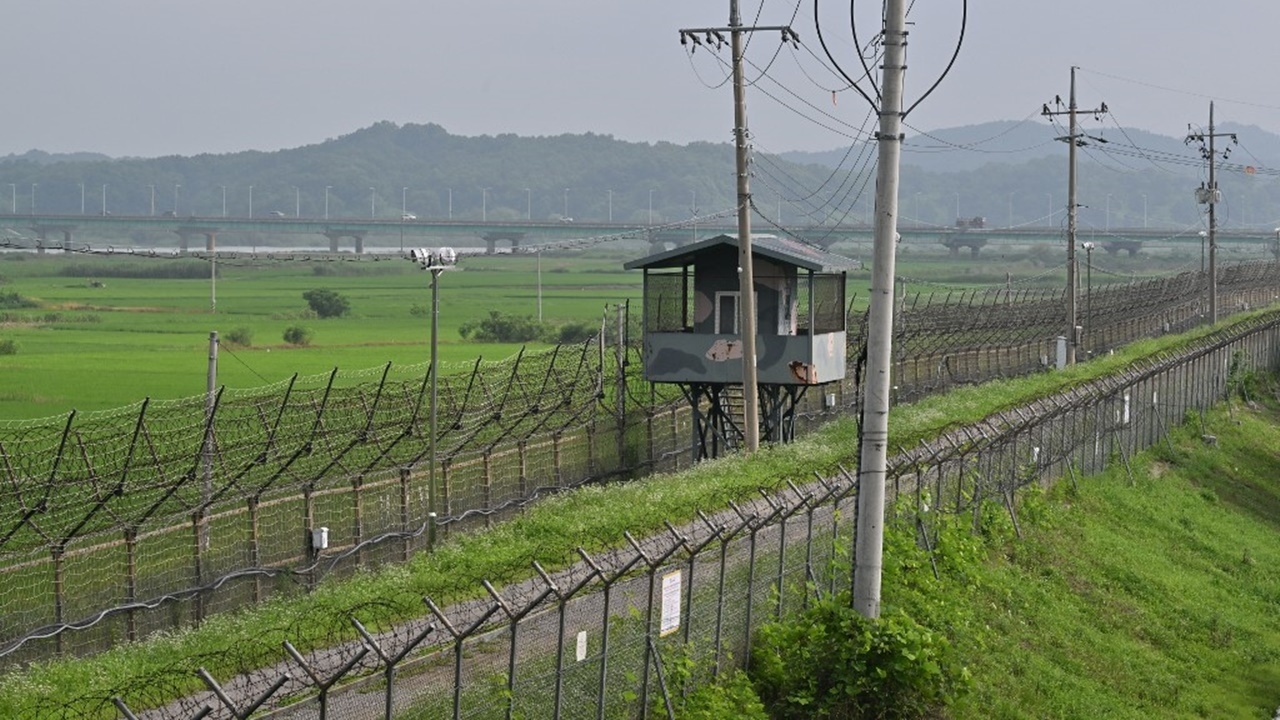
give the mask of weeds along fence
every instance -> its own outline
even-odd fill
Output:
[[[426,365],[392,366],[294,379],[266,387],[165,402],[146,401],[119,410],[0,425],[0,667],[61,654],[89,653],[281,595],[306,591],[328,575],[407,558],[430,547],[432,537],[486,524],[549,492],[600,480],[680,467],[692,460],[690,410],[674,388],[645,382],[633,325],[624,306],[607,315],[600,338],[440,373],[437,408],[436,465],[430,464],[428,370]],[[999,292],[903,297],[899,309],[895,379],[900,401],[963,384],[1039,371],[1052,364],[1054,339],[1064,325],[1061,292]],[[1202,320],[1205,278],[1185,275],[1169,279],[1096,288],[1090,294],[1086,344],[1095,353],[1147,336],[1184,329]],[[850,368],[845,382],[807,395],[797,413],[810,424],[855,409],[865,328],[862,314],[850,313]],[[1219,283],[1221,314],[1270,303],[1280,279],[1274,263],[1258,263],[1225,269]]]
[[[576,719],[669,717],[671,705],[696,685],[733,668],[750,667],[753,634],[762,624],[791,616],[814,599],[849,587],[857,487],[850,474],[844,471],[677,526],[669,523],[667,534],[627,541],[620,549],[594,556],[580,550],[581,562],[553,573],[534,565],[531,579],[498,588],[484,581],[485,598],[448,606],[424,597],[420,620],[378,635],[365,630],[408,608],[357,608],[348,641],[306,655],[286,643],[277,666],[221,680],[177,661],[170,672],[152,672],[145,687],[130,688],[120,696],[78,698],[67,707],[116,707],[124,717],[151,720],[247,717],[251,710],[276,708],[269,717],[281,719],[571,718]],[[1010,411],[893,455],[888,470],[894,519],[931,555],[943,522],[1018,524],[1016,494],[1020,488],[1098,472],[1162,441],[1171,427],[1225,399],[1253,371],[1280,367],[1280,312],[1203,338],[1194,347]],[[155,696],[175,696],[196,676],[207,689],[146,713],[131,708]]]

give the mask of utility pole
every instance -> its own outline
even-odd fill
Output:
[[[1049,117],[1069,115],[1069,135],[1057,139],[1068,143],[1069,147],[1067,247],[1067,322],[1066,365],[1075,364],[1079,339],[1078,318],[1078,264],[1076,254],[1077,208],[1077,147],[1085,144],[1080,134],[1077,120],[1078,112],[1076,97],[1076,66],[1072,66],[1068,110],[1050,110],[1048,104],[1043,105],[1042,116]],[[1099,108],[1085,112],[1096,115],[1109,111],[1103,102]],[[1055,101],[1056,106],[1061,107],[1061,101],[1059,96]]]
[[[866,618],[879,618],[880,609],[890,393],[899,181],[907,36],[904,0],[885,0],[883,48],[883,84],[879,107],[878,156],[872,286],[870,299],[864,404],[859,462],[857,531],[853,588],[853,609]]]
[[[1216,261],[1216,205],[1221,196],[1216,181],[1216,164],[1215,137],[1230,137],[1233,143],[1239,142],[1235,133],[1216,133],[1214,122],[1214,105],[1211,100],[1209,107],[1209,124],[1208,133],[1189,133],[1184,141],[1187,145],[1194,141],[1201,143],[1201,155],[1207,160],[1209,167],[1209,179],[1207,188],[1202,184],[1197,191],[1197,199],[1199,203],[1208,205],[1208,288],[1210,324],[1216,324],[1218,320],[1218,307]],[[1221,153],[1224,160],[1230,153],[1230,147]]]
[[[750,454],[759,449],[759,422],[756,356],[756,337],[757,325],[750,217],[751,209],[751,195],[749,181],[749,153],[743,63],[742,37],[745,32],[781,31],[783,43],[790,40],[798,44],[798,35],[788,26],[760,26],[746,27],[742,25],[738,0],[730,0],[729,24],[727,28],[693,28],[680,30],[681,45],[702,45],[704,37],[707,45],[723,46],[723,32],[730,32],[734,104],[734,127],[737,183],[739,301],[742,340],[743,422],[745,453]],[[695,193],[695,219],[696,223],[696,197]]]

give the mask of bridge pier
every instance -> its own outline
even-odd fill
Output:
[[[335,231],[331,230],[323,233],[329,240],[329,248],[330,252],[336,253],[340,251],[340,240],[344,237],[350,237],[354,239],[355,243],[355,254],[362,254],[364,251],[364,244],[365,234],[360,232],[346,231]]]
[[[522,231],[493,231],[482,234],[482,237],[486,243],[486,253],[491,255],[496,253],[497,247],[497,243],[505,241],[510,242],[513,253],[518,248],[521,240],[525,237],[526,233]]]
[[[206,241],[206,252],[211,253],[215,252],[216,248],[216,232],[206,232],[204,234]]]

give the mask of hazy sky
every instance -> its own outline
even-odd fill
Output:
[[[58,0],[43,2],[13,0],[0,10],[0,67],[4,68],[0,155],[33,149],[145,156],[295,147],[348,133],[380,120],[440,124],[453,134],[551,135],[589,131],[637,141],[730,141],[732,125],[732,90],[723,82],[729,50],[699,49],[690,57],[678,42],[678,28],[726,25],[728,0],[536,0],[265,0]],[[1120,123],[1172,135],[1185,134],[1187,123],[1206,124],[1208,99],[1218,99],[1217,118],[1280,130],[1280,3],[1275,0],[1071,0],[971,0],[967,36],[954,70],[906,121],[918,130],[1032,116],[1057,94],[1067,97],[1070,65],[1080,65],[1079,103],[1086,108],[1105,100]],[[793,24],[804,45],[799,51],[780,49],[776,32],[758,34],[748,47],[750,123],[757,147],[771,151],[839,148],[864,122],[867,104],[851,91],[831,93],[842,85],[824,68],[810,0],[742,0],[745,23]],[[915,99],[936,79],[953,47],[959,27],[959,0],[915,0],[908,57],[907,96]],[[847,71],[861,70],[850,41],[848,5],[827,0],[820,5],[827,44]],[[859,38],[866,44],[876,29],[880,2],[858,2]]]

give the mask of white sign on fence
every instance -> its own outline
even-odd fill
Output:
[[[663,576],[661,586],[662,598],[660,632],[660,636],[666,636],[680,627],[682,594],[682,575],[679,569]]]

